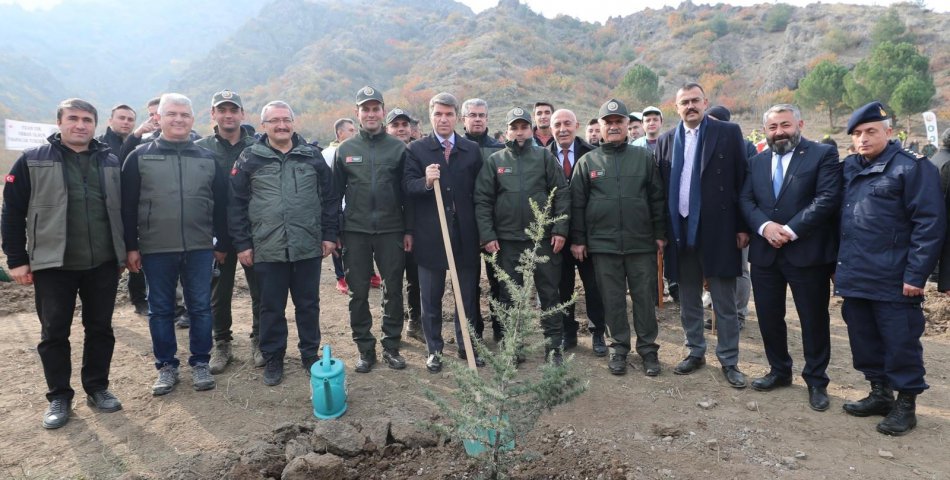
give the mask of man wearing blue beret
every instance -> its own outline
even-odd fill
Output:
[[[877,426],[878,431],[887,435],[904,435],[916,426],[915,397],[926,389],[921,340],[925,322],[921,306],[925,283],[939,257],[946,229],[946,214],[937,170],[931,162],[901,149],[896,142],[889,140],[892,132],[890,116],[880,102],[872,102],[855,111],[848,122],[847,133],[851,136],[856,152],[845,158],[843,167],[844,187],[840,229],[841,239],[835,279],[835,293],[843,298],[842,315],[847,324],[854,365],[872,385],[868,397],[842,405],[846,413],[860,417],[879,415],[886,416]],[[899,392],[895,401],[893,391]]]

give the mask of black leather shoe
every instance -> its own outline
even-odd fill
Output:
[[[87,404],[91,407],[103,412],[115,412],[122,409],[122,404],[114,394],[106,389],[87,395]]]
[[[809,400],[809,404],[810,408],[816,411],[825,411],[828,409],[830,404],[828,395],[825,387],[818,387],[808,386]]]
[[[704,329],[707,330],[712,330],[712,322],[711,318],[708,318],[704,320]]]
[[[475,363],[476,367],[484,367],[485,363],[483,359],[475,353]],[[458,357],[463,360],[467,360],[467,355],[465,351],[466,350],[459,350],[458,353]]]
[[[653,352],[643,355],[643,362],[644,374],[651,377],[659,375],[661,371],[661,367],[659,362],[657,353]]]
[[[355,371],[358,373],[369,373],[372,369],[376,362],[375,351],[371,351],[365,352],[361,352],[360,357],[355,366]]]
[[[898,396],[893,408],[890,412],[876,427],[879,432],[886,435],[897,436],[905,435],[915,428],[917,423],[915,412],[916,407],[915,403],[916,395],[908,393],[900,392]]]
[[[607,365],[610,372],[615,375],[624,375],[626,372],[626,355],[615,354],[611,354]]]
[[[69,419],[71,406],[71,401],[66,399],[53,399],[44,414],[42,425],[47,429],[56,429],[61,427],[67,423]]]
[[[400,370],[406,368],[406,362],[404,358],[400,354],[399,349],[384,349],[382,356],[383,361],[386,362],[387,366],[392,369]]]
[[[564,351],[569,350],[577,347],[578,342],[577,341],[577,337],[566,337],[562,340],[562,344],[561,346]]]
[[[704,357],[688,356],[674,368],[674,373],[680,375],[686,375],[692,373],[704,365],[706,362]]]
[[[871,393],[866,397],[855,402],[848,402],[843,404],[843,408],[848,414],[859,417],[865,417],[875,415],[879,415],[884,416],[888,415],[894,406],[893,390],[881,383],[871,383]]]
[[[751,384],[752,389],[758,391],[767,392],[779,387],[786,387],[791,385],[792,381],[791,377],[787,377],[781,376],[773,372],[770,372],[762,377],[754,380]]]
[[[745,375],[740,371],[738,370],[737,366],[723,366],[722,369],[724,375],[728,383],[734,388],[741,389],[747,386]]]
[[[431,373],[439,373],[442,369],[441,353],[438,354],[434,353],[429,355],[427,360],[426,365],[427,370]]]
[[[602,357],[607,356],[608,350],[603,333],[598,334],[592,334],[592,349],[594,354],[598,357]]]

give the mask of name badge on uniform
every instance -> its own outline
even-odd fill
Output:
[[[605,170],[594,170],[590,171],[590,178],[593,179],[602,178],[606,176],[606,174]]]
[[[508,174],[512,174],[513,172],[513,168],[511,167],[498,167],[497,170],[497,174],[499,175]]]
[[[349,156],[345,157],[345,163],[348,164],[359,164],[363,163],[363,161],[362,156]]]
[[[145,154],[147,155],[141,155],[139,158],[144,161],[161,161],[165,160],[165,156],[163,155],[149,155]]]

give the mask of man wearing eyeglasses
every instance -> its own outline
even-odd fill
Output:
[[[317,360],[320,343],[319,312],[319,283],[321,259],[333,253],[338,232],[338,201],[332,196],[331,173],[320,153],[294,132],[294,112],[286,102],[273,101],[262,107],[261,118],[265,134],[256,143],[243,151],[231,171],[231,195],[228,211],[229,226],[238,260],[246,267],[253,267],[259,285],[261,301],[259,346],[265,360],[263,383],[268,386],[278,385],[282,381],[288,332],[285,314],[288,292],[293,298],[302,366],[307,372]]]
[[[461,112],[465,133],[465,138],[478,144],[483,162],[487,160],[492,154],[502,149],[504,145],[490,136],[488,132],[488,119],[487,102],[479,98],[471,98],[463,102]],[[491,299],[500,300],[500,286],[493,269],[486,263],[485,265]],[[490,304],[489,318],[492,322],[493,337],[496,342],[501,340],[503,336],[501,325],[496,319],[493,309]],[[480,311],[474,325],[476,335],[481,336],[484,330],[484,321],[481,317]]]
[[[340,238],[347,284],[350,289],[349,313],[353,339],[358,348],[360,357],[355,366],[357,373],[369,373],[376,362],[376,339],[372,332],[372,318],[368,298],[374,258],[382,280],[382,334],[383,360],[391,369],[405,369],[406,363],[399,351],[403,326],[403,279],[406,252],[412,252],[412,240],[405,217],[401,183],[406,154],[406,143],[385,132],[386,111],[381,91],[366,85],[356,93],[356,115],[360,126],[358,134],[346,140],[337,148],[333,170],[333,185],[336,201],[345,200],[346,206]]]

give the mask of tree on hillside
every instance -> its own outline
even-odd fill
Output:
[[[883,15],[878,20],[872,28],[871,35],[872,45],[877,45],[886,41],[897,43],[903,42],[914,43],[913,35],[909,34],[904,23],[895,7],[892,7],[887,9]]]
[[[785,30],[791,17],[795,10],[795,7],[787,4],[780,3],[773,6],[768,12],[765,17],[764,26],[765,30],[769,32],[780,32]]]
[[[810,108],[820,108],[828,112],[829,127],[834,128],[835,114],[845,107],[843,99],[844,85],[844,79],[848,72],[847,68],[830,60],[824,60],[817,65],[800,81],[796,95],[796,99],[802,106]]]
[[[929,58],[919,53],[916,46],[908,43],[894,43],[885,41],[875,47],[869,56],[859,62],[851,72],[844,78],[845,102],[853,109],[874,100],[878,100],[888,105],[892,105],[893,100],[898,100],[902,106],[894,106],[900,114],[917,113],[924,110],[936,92],[929,68]],[[900,95],[894,98],[899,91]]]
[[[662,94],[662,89],[659,84],[659,76],[647,66],[639,64],[629,70],[625,75],[618,88],[621,94],[623,94],[642,105],[653,105],[658,104]]]

